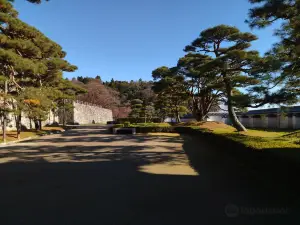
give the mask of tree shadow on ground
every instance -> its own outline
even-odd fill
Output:
[[[297,213],[297,202],[299,198],[294,176],[293,183],[288,181],[288,167],[279,174],[274,175],[272,170],[261,166],[251,167],[252,160],[226,153],[226,149],[216,149],[197,137],[183,135],[177,138],[177,142],[181,141],[183,145],[183,151],[171,145],[165,145],[171,143],[166,137],[158,142],[164,146],[164,151],[160,150],[161,146],[157,143],[153,146],[147,144],[148,138],[135,142],[136,136],[126,136],[127,140],[141,145],[117,146],[108,145],[109,141],[104,142],[96,146],[85,146],[81,144],[68,146],[55,146],[56,142],[52,145],[35,145],[31,146],[26,143],[1,149],[0,158],[8,158],[7,163],[0,163],[0,202],[1,222],[6,225],[11,224],[120,224],[147,224],[151,225],[170,224],[231,224],[296,224],[298,218]],[[190,164],[200,175],[158,174],[147,172],[143,172],[142,167],[150,165],[161,164],[165,166],[184,163],[185,158],[187,154]],[[277,210],[269,214],[265,209]],[[115,143],[116,139],[111,139],[111,143]],[[72,135],[77,135],[76,130]]]

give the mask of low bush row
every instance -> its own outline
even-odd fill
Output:
[[[125,124],[123,123],[128,122],[132,124],[133,123],[145,123],[145,121],[150,122],[156,123],[160,123],[161,121],[161,119],[159,118],[146,118],[146,121],[144,117],[136,118],[131,118],[127,117],[129,118],[120,118],[116,120],[116,123],[119,124]]]

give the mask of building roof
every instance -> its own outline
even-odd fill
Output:
[[[290,113],[300,113],[300,106],[294,106],[292,107],[286,107],[286,108],[281,110],[280,108],[275,108],[263,109],[255,110],[251,110],[246,113],[242,114],[245,115],[253,115],[270,114],[277,114],[281,112]]]

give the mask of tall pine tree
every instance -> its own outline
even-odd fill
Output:
[[[260,59],[258,51],[250,51],[247,49],[251,46],[251,42],[257,39],[257,37],[250,33],[245,33],[241,32],[235,27],[224,25],[221,25],[207,29],[201,32],[200,36],[188,46],[186,46],[185,51],[195,54],[202,52],[210,55],[213,59],[204,64],[201,69],[203,71],[210,72],[214,72],[217,80],[221,80],[226,98],[229,117],[234,127],[239,131],[246,131],[246,129],[239,120],[235,112],[234,97],[234,91],[236,88],[245,87],[256,84],[260,81],[253,76],[251,76],[251,68],[254,63]]]
[[[250,25],[251,28],[263,28],[272,24],[276,21],[281,23],[280,28],[276,30],[275,34],[282,40],[275,44],[273,48],[269,53],[278,59],[281,63],[282,75],[279,81],[285,84],[285,89],[298,95],[300,95],[300,24],[300,0],[248,0],[255,6],[249,10],[249,19],[245,21]]]
[[[21,113],[16,102],[17,97],[23,93],[27,87],[31,87],[40,88],[45,87],[55,89],[62,80],[63,71],[72,72],[78,68],[68,63],[64,58],[66,54],[58,44],[52,41],[37,29],[21,21],[18,17],[18,13],[8,1],[4,0],[0,0],[0,68],[0,73],[3,78],[8,80],[8,94],[12,99],[10,102],[16,114],[20,114],[15,117],[17,126],[21,124]],[[0,87],[2,92],[4,91],[3,85]]]

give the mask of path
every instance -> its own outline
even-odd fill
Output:
[[[256,178],[257,171],[247,169],[235,159],[224,154],[218,155],[200,140],[185,136],[149,136],[143,135],[133,136],[105,134],[106,127],[88,127],[69,131],[63,134],[49,136],[33,141],[26,142],[0,149],[0,220],[2,224],[108,224],[147,224],[151,225],[172,224],[264,224],[266,218],[274,224],[282,224],[281,218],[288,224],[294,224],[295,220],[293,216],[295,212],[294,204],[289,201],[299,199],[291,194],[287,198],[278,196],[279,192],[290,192],[288,183],[277,182],[276,187],[267,179]],[[283,211],[263,216],[255,214],[251,215],[244,209],[265,208],[280,210],[287,207],[289,211]]]

